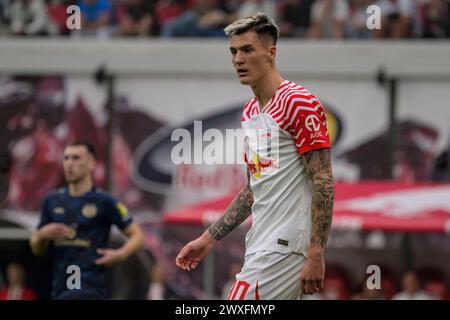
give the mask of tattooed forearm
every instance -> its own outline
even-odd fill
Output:
[[[331,227],[334,198],[334,182],[332,174],[330,149],[322,149],[306,153],[302,158],[306,171],[308,175],[313,183],[312,210],[312,225],[310,245],[317,245],[321,248],[325,248],[329,235]]]
[[[226,211],[214,224],[210,226],[208,230],[212,237],[217,240],[221,239],[229,233],[235,228],[243,222],[251,213],[251,207],[253,203],[253,195],[248,182],[240,191],[229,206]]]

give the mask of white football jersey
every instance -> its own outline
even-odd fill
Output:
[[[311,229],[311,214],[312,184],[301,161],[301,154],[313,150],[331,147],[327,127],[325,111],[318,99],[303,87],[284,79],[269,103],[262,108],[258,104],[256,97],[245,105],[242,118],[242,127],[245,133],[244,148],[244,157],[251,174],[250,185],[254,199],[252,209],[253,221],[252,226],[246,236],[246,255],[263,250],[270,250],[282,253],[295,252],[306,256],[309,245]]]

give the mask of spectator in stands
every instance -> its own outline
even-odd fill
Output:
[[[389,270],[389,267],[380,265],[380,269],[382,270],[381,279],[381,286],[383,297],[386,299],[392,299],[393,296],[398,292],[397,287],[398,278]]]
[[[316,297],[316,299],[331,300],[348,300],[350,297],[350,280],[348,272],[343,266],[336,264],[331,263],[327,266],[327,270],[323,284],[323,290],[320,292],[320,296]]]
[[[155,5],[155,33],[159,35],[161,30],[169,23],[180,17],[183,12],[185,12],[186,8],[183,1],[179,0],[159,0]]]
[[[69,31],[67,27],[67,17],[68,19],[67,7],[71,4],[71,0],[49,0],[47,6],[47,12],[50,18],[53,22],[57,28],[60,35],[68,35]]]
[[[403,290],[392,297],[393,300],[430,300],[431,296],[429,295],[420,288],[419,281],[418,277],[414,271],[409,271],[403,275],[402,280],[402,288]]]
[[[312,6],[311,19],[311,26],[308,31],[308,37],[313,38],[332,38],[339,39],[345,37],[345,24],[349,17],[349,10],[347,2],[344,0],[316,0]]]
[[[342,277],[336,276],[329,276],[325,278],[323,290],[320,293],[320,299],[329,300],[345,300],[349,299],[349,294],[348,281]]]
[[[416,0],[379,0],[375,3],[380,7],[382,17],[380,30],[374,29],[374,36],[378,38],[404,38],[417,37],[421,35],[422,24],[420,19],[419,8]]]
[[[242,2],[241,6],[239,7],[238,14],[237,18],[244,18],[256,14],[257,12],[261,12],[265,13],[268,17],[273,19],[276,22],[278,22],[279,18],[276,6],[275,1],[271,0],[248,0]]]
[[[206,37],[225,36],[223,29],[228,23],[234,19],[233,12],[229,11],[225,1],[213,0],[197,0],[193,7],[174,20],[163,26],[161,33],[163,37]]]
[[[78,0],[77,5],[80,7],[82,19],[81,20],[81,30],[76,30],[75,35],[80,35],[95,36],[103,38],[108,37],[112,34],[113,30],[110,26],[111,14],[112,6],[110,0]]]
[[[444,272],[438,266],[426,265],[421,267],[417,271],[417,275],[423,285],[422,287],[424,291],[430,295],[432,299],[441,300],[446,300],[450,298],[450,293],[447,287],[446,282],[446,277]]]
[[[364,39],[372,37],[372,31],[367,28],[367,20],[369,16],[367,12],[367,8],[372,4],[373,0],[350,0],[349,3],[350,4],[349,11],[349,22],[347,26],[347,32],[349,38],[364,38]]]
[[[428,0],[423,6],[423,13],[424,25],[423,38],[446,38],[450,37],[450,2],[445,0]]]
[[[311,9],[314,0],[287,0],[282,10],[280,25],[280,35],[283,37],[304,37],[310,25],[310,21]]]
[[[147,36],[153,34],[152,30],[154,23],[154,8],[155,4],[153,0],[126,0],[125,4],[123,7],[123,12],[119,20],[119,28],[118,33],[123,36]]]
[[[54,35],[58,33],[58,29],[48,15],[46,5],[44,0],[14,0],[11,5],[10,12],[10,33],[14,35],[39,36],[43,36]]]
[[[435,280],[430,280],[425,283],[424,286],[425,291],[433,298],[431,299],[440,300],[446,300],[450,299],[450,293],[446,285],[444,280],[443,280],[433,279]]]
[[[37,298],[36,293],[32,289],[27,287],[25,283],[26,275],[25,271],[22,265],[15,263],[10,263],[7,267],[7,286],[0,290],[0,300],[36,300]]]
[[[353,300],[385,300],[382,289],[378,289],[374,288],[370,289],[367,285],[365,280],[361,286],[361,291],[350,298]]]

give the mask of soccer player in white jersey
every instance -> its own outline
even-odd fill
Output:
[[[246,236],[245,262],[228,296],[229,300],[256,299],[298,299],[302,293],[312,294],[321,290],[325,273],[324,252],[331,227],[334,192],[330,150],[330,140],[327,128],[325,110],[316,97],[303,87],[284,79],[277,70],[275,62],[279,30],[275,23],[264,14],[260,13],[253,16],[238,20],[224,29],[230,40],[230,50],[234,67],[242,84],[250,86],[255,96],[243,107],[242,126],[246,133],[245,142],[245,157],[248,170],[248,183],[243,187],[222,216],[198,238],[184,246],[176,258],[176,265],[185,270],[194,269],[219,241],[252,214],[253,220],[252,226]]]

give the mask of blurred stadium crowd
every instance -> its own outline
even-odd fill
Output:
[[[352,287],[345,269],[332,265],[327,268],[327,275],[325,279],[323,291],[310,296],[303,296],[302,300],[441,300],[450,299],[450,295],[439,270],[431,268],[422,268],[418,270],[405,272],[399,280],[384,269],[380,284],[380,289],[366,285],[366,278],[357,286]],[[204,299],[201,292],[196,294],[192,289],[189,293],[185,288],[180,290],[181,286],[170,280],[167,273],[162,265],[156,263],[149,269],[149,280],[144,297],[135,297],[139,299],[154,300]],[[18,263],[9,263],[6,269],[5,280],[0,272],[0,300],[35,300],[40,298],[35,289],[28,284],[26,270],[24,266]],[[234,274],[240,271],[240,263],[230,264],[228,281],[223,284],[221,296],[216,298],[226,299],[234,279]]]
[[[350,300],[443,300],[450,299],[448,288],[446,286],[442,272],[438,269],[431,267],[426,267],[415,270],[411,270],[406,272],[399,278],[393,275],[388,268],[382,267],[382,273],[380,285],[380,289],[371,286],[370,279],[364,279],[358,284],[352,287],[348,272],[344,269],[336,265],[329,265],[327,268],[327,275],[324,281],[324,289],[320,294],[316,294],[312,296],[304,296],[303,299],[314,300]]]
[[[444,0],[0,0],[0,35],[27,36],[71,36],[75,37],[90,36],[103,38],[136,36],[147,37],[224,37],[223,27],[237,18],[247,16],[259,11],[265,12],[279,24],[282,37],[311,38],[344,38],[359,39],[382,38],[450,38],[450,0]],[[366,12],[368,5],[378,5],[381,13],[381,29],[369,30],[366,25],[367,18],[372,14]],[[69,30],[66,23],[67,19],[73,12],[67,13],[67,6],[77,5],[81,12],[81,30]]]

